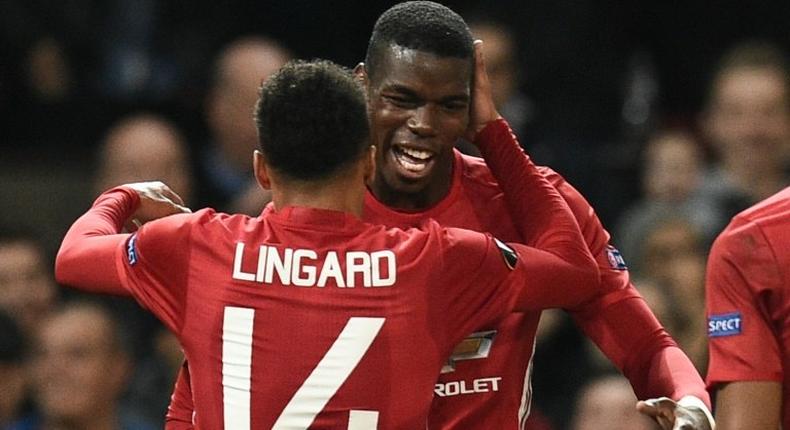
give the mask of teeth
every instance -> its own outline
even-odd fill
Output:
[[[426,167],[426,165],[421,163],[414,163],[402,157],[401,157],[397,159],[403,167],[408,170],[414,172],[419,172],[423,171]]]
[[[401,147],[401,150],[406,154],[414,158],[421,160],[426,160],[430,158],[432,154],[430,152],[413,149],[411,148]]]

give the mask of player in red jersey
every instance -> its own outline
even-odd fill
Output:
[[[710,363],[706,380],[711,389],[716,391],[716,416],[720,430],[790,428],[790,327],[790,302],[787,298],[790,281],[790,188],[786,188],[773,196],[738,214],[714,242],[708,262],[706,282],[706,310],[708,325]]]
[[[497,118],[489,89],[479,83],[488,81],[484,67],[476,67],[474,81],[467,67],[473,56],[471,35],[462,18],[444,6],[430,2],[407,2],[395,6],[383,13],[374,27],[365,64],[357,69],[366,81],[373,140],[378,149],[377,174],[365,198],[364,219],[392,226],[410,226],[432,218],[447,226],[469,228],[520,242],[519,228],[535,220],[511,215],[505,203],[510,193],[518,191],[492,176],[490,161],[464,156],[452,148],[461,136],[471,140],[477,131]],[[654,417],[664,429],[708,429],[714,425],[708,409],[710,402],[704,383],[687,357],[664,330],[630,282],[627,269],[619,252],[608,244],[609,236],[585,198],[558,174],[544,167],[543,171],[570,206],[602,274],[602,283],[587,302],[565,307],[585,334],[594,341],[628,378],[638,398],[651,400],[638,403],[639,410]],[[439,377],[430,416],[430,429],[521,429],[529,413],[531,361],[540,311],[525,313],[514,313],[497,326],[488,327],[467,339]],[[182,390],[187,384],[178,384],[168,415],[168,429],[190,429],[189,393]],[[484,137],[494,146],[515,139],[501,122]]]
[[[127,291],[178,335],[189,363],[196,427],[211,429],[289,428],[408,429],[425,427],[436,376],[454,347],[468,333],[490,324],[515,309],[521,312],[585,302],[598,285],[598,271],[566,203],[513,141],[491,138],[509,130],[497,121],[479,130],[481,152],[487,153],[500,182],[526,185],[506,198],[513,216],[537,220],[518,229],[518,235],[536,248],[515,244],[511,247],[490,236],[466,230],[444,228],[429,220],[416,229],[390,229],[361,221],[365,181],[373,175],[375,149],[370,145],[364,93],[351,74],[330,62],[292,63],[270,78],[262,88],[256,114],[261,150],[255,154],[255,173],[262,187],[272,189],[273,203],[259,218],[222,214],[209,209],[149,221],[132,235],[118,233],[129,219],[147,219],[180,210],[180,199],[160,183],[131,184],[105,192],[68,232],[56,260],[57,281],[92,291]],[[484,382],[474,387],[487,390]]]

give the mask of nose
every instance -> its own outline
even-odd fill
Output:
[[[436,135],[436,124],[437,116],[435,111],[429,104],[418,108],[414,111],[412,115],[407,121],[407,126],[411,132],[422,137],[430,137]]]

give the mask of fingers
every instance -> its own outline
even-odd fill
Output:
[[[675,415],[674,411],[676,406],[675,402],[667,398],[662,398],[658,399],[650,399],[646,401],[639,401],[636,407],[639,412],[652,418],[656,421],[663,430],[673,430],[675,422]]]
[[[183,199],[179,195],[173,191],[164,183],[159,183],[161,184],[160,193],[165,197],[172,201],[177,205],[183,207],[185,206]]]
[[[651,403],[643,401],[638,401],[636,407],[638,412],[651,417],[656,417],[659,413],[658,408]]]

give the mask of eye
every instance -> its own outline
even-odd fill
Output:
[[[449,101],[451,102],[446,102],[442,104],[442,107],[446,110],[455,112],[459,111],[463,111],[467,109],[468,109],[468,104],[466,102],[458,101]]]
[[[409,97],[397,95],[386,95],[382,97],[388,102],[398,107],[406,109],[416,107],[419,103],[414,99]]]

